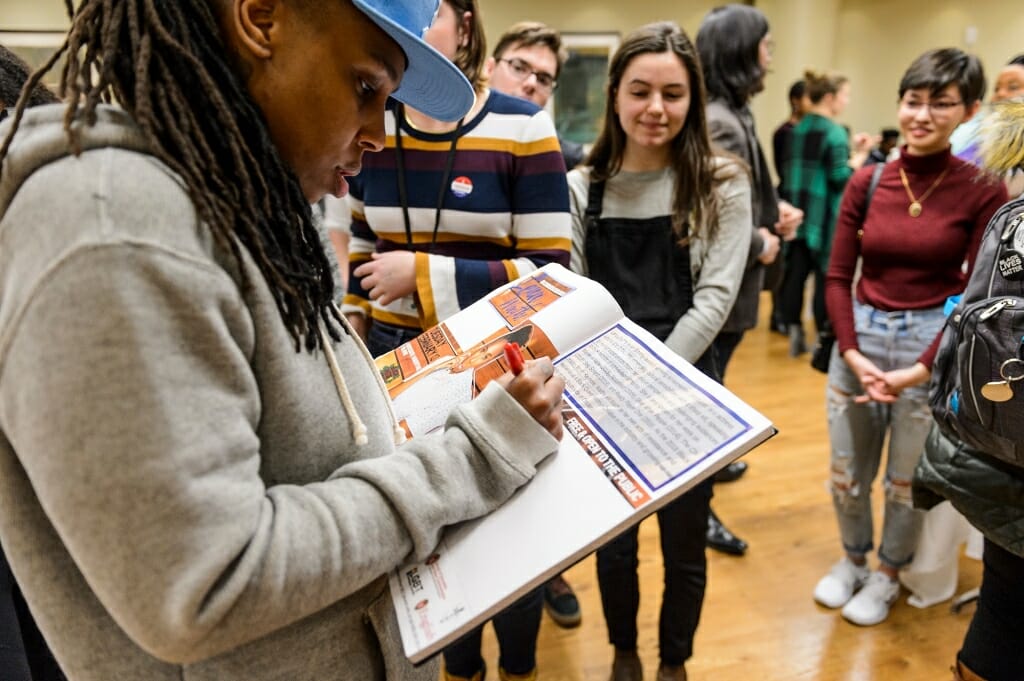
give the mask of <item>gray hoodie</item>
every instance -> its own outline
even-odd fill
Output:
[[[148,152],[130,118],[118,109],[103,109],[95,126],[82,131],[82,155],[70,156],[59,106],[28,111],[0,177],[0,537],[35,616],[65,671],[73,681],[162,680],[436,679],[436,665],[413,668],[403,656],[384,575],[405,559],[427,556],[446,526],[492,511],[532,476],[538,461],[556,448],[556,441],[497,385],[451,414],[445,433],[396,446],[388,400],[360,342],[347,335],[327,353],[296,352],[261,273],[246,255],[241,267],[251,285],[245,288],[237,264],[217,248],[177,176]],[[368,441],[359,446],[352,432],[365,424]],[[335,380],[328,364],[332,357],[341,371]]]

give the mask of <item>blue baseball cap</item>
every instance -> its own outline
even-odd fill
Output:
[[[459,120],[469,111],[475,99],[472,87],[463,73],[448,59],[424,41],[422,37],[433,22],[440,5],[440,0],[352,0],[353,4],[399,44],[409,62],[399,86],[393,93],[392,97],[438,120],[449,121]]]

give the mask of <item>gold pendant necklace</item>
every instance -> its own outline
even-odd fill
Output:
[[[935,190],[945,177],[949,170],[949,166],[947,166],[933,183],[920,198],[915,197],[910,187],[908,179],[903,168],[899,168],[899,172],[902,183],[910,202],[908,209],[908,213],[911,217],[916,218],[920,216],[923,210],[922,204],[931,193]]]

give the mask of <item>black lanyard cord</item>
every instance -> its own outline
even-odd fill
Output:
[[[401,130],[405,115],[405,106],[400,104],[395,109],[396,123],[395,131],[397,175],[399,199],[402,209],[407,242],[407,246],[411,248],[413,244],[409,208]],[[447,156],[443,174],[438,193],[432,237],[429,252],[433,251],[436,241],[439,228],[440,217],[446,190],[453,168],[457,144],[465,119],[460,119],[454,131]]]

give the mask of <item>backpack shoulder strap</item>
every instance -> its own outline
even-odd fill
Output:
[[[874,194],[879,184],[882,173],[887,163],[883,162],[875,164],[865,199],[864,210],[864,216],[866,217]]]

